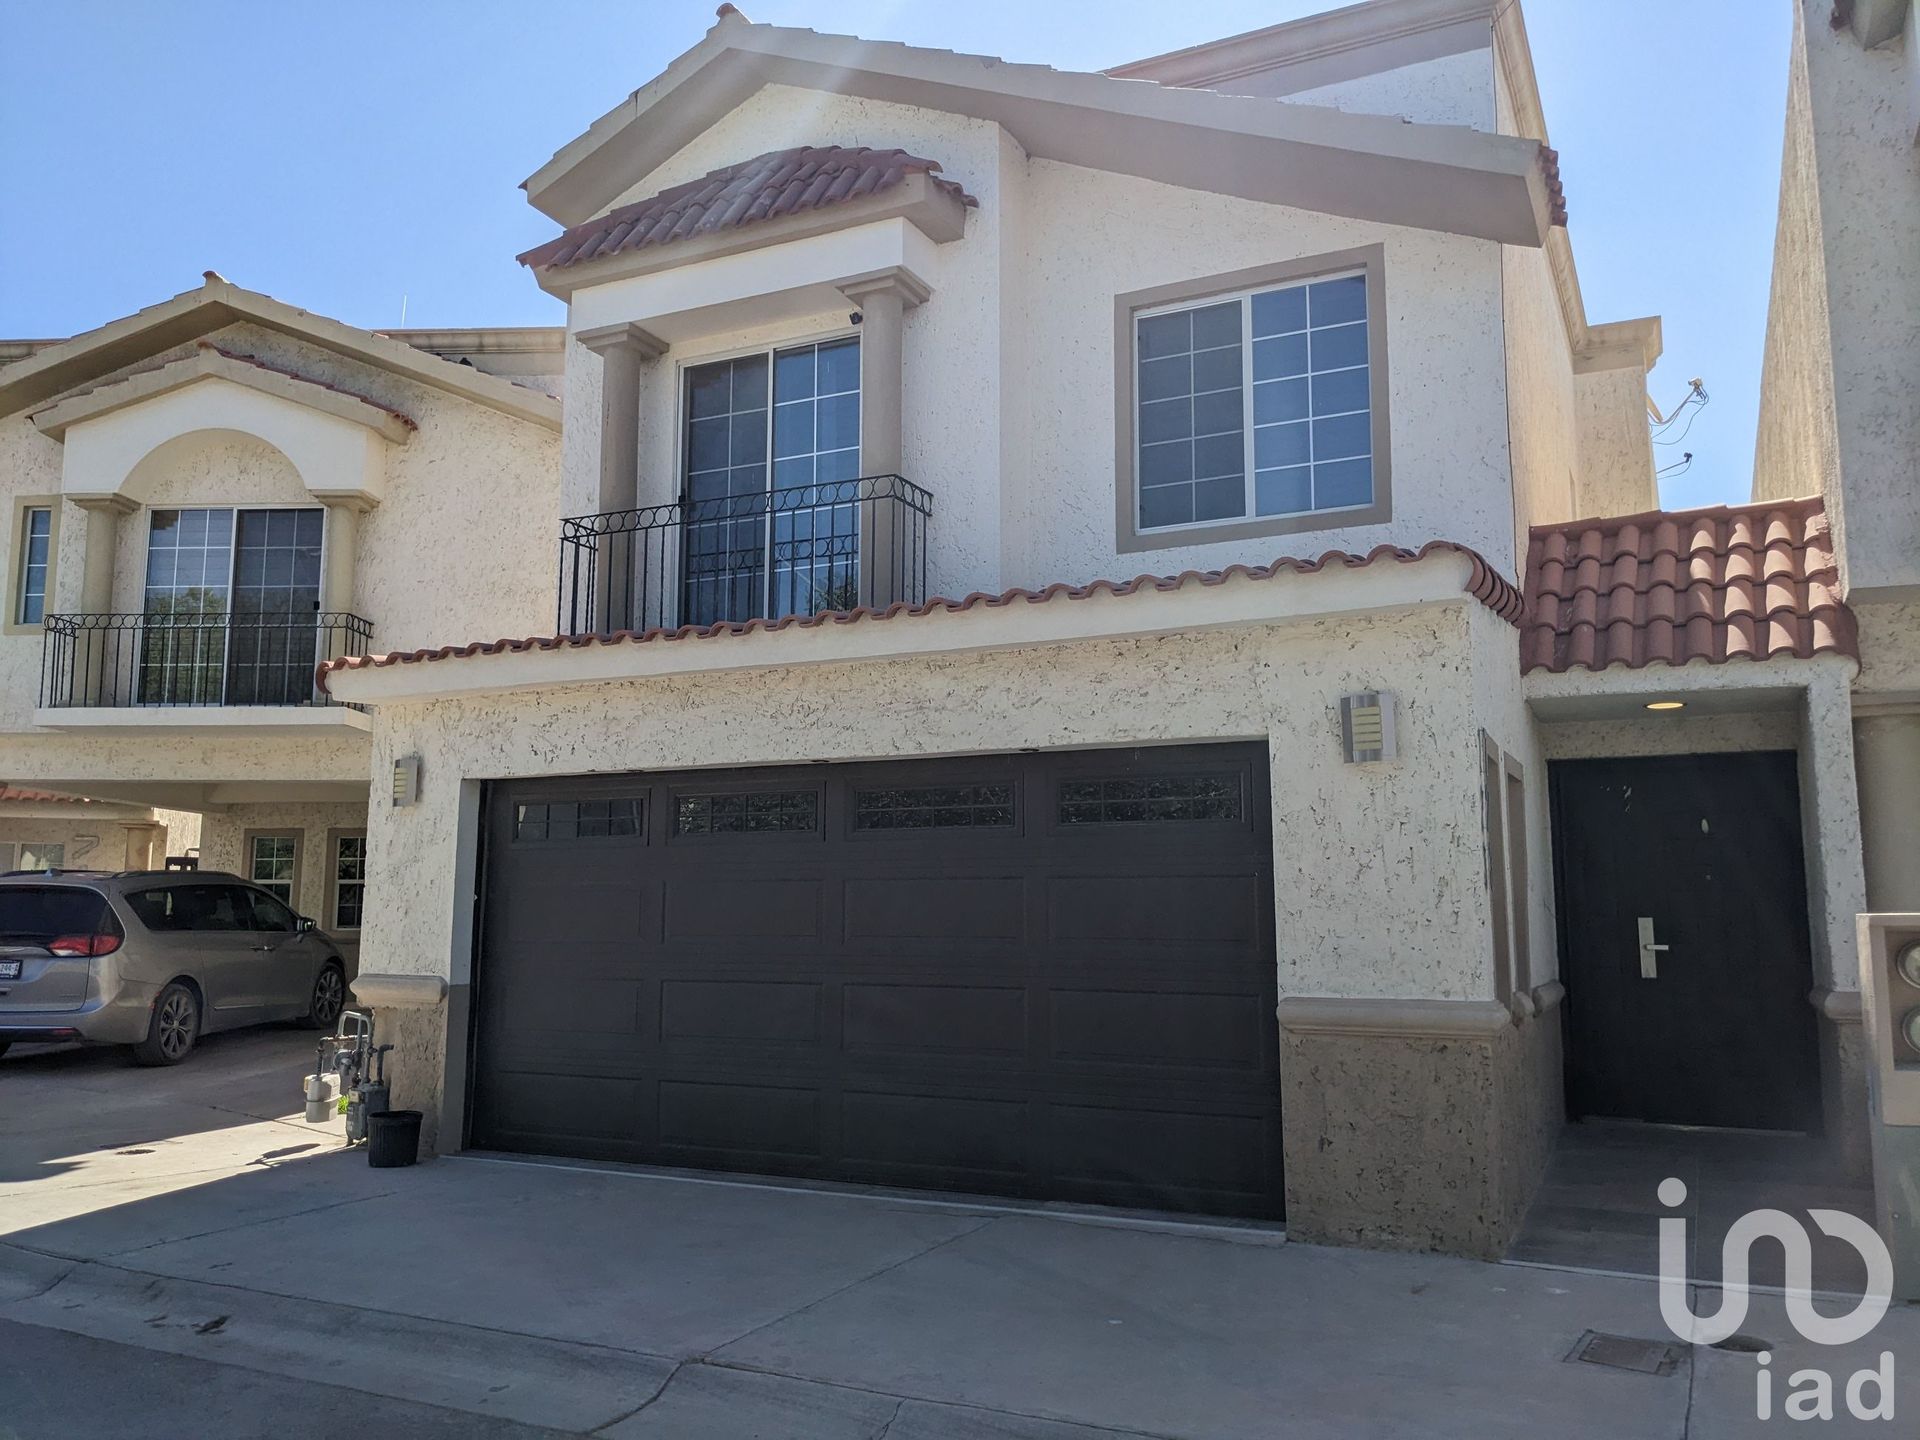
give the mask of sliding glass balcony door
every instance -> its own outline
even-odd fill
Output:
[[[324,509],[154,509],[149,519],[139,702],[158,705],[291,705],[308,703],[313,697],[313,673],[318,660],[318,626]]]
[[[682,623],[703,624],[849,608],[859,602],[860,354],[858,336],[744,355],[687,369],[683,481]]]

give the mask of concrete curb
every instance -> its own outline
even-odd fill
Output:
[[[0,1243],[0,1319],[393,1398],[557,1429],[591,1432],[631,1413],[655,1397],[673,1373],[674,1362],[638,1353],[531,1337],[499,1330],[398,1316],[337,1303],[296,1300],[233,1287],[172,1279],[94,1262],[63,1261]],[[341,1292],[351,1293],[352,1274],[341,1274]]]

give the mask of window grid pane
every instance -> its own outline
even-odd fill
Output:
[[[231,594],[233,513],[232,509],[156,509],[150,515],[144,610],[147,621],[142,642],[139,701],[150,704],[221,704],[224,694],[227,630],[225,621]]]
[[[342,836],[337,839],[334,858],[335,876],[334,912],[331,926],[336,929],[359,929],[362,922],[366,873],[366,838],[362,836]]]
[[[1365,274],[1306,281],[1175,311],[1136,318],[1136,519],[1142,529],[1168,528],[1248,515],[1271,516],[1358,507],[1373,502],[1371,384]]]
[[[637,797],[596,800],[532,802],[516,804],[514,819],[514,840],[539,842],[599,838],[631,838],[642,834],[643,800]],[[364,882],[364,848],[360,857]]]
[[[23,562],[20,573],[20,590],[16,607],[16,622],[22,624],[39,624],[44,616],[49,561],[52,511],[50,507],[33,507],[25,511],[21,541]]]
[[[854,829],[862,830],[956,828],[1007,828],[1014,822],[1012,783],[985,784],[856,791]]]
[[[1137,383],[1137,457],[1139,524],[1151,528],[1225,519],[1246,514],[1243,361],[1243,304],[1237,299],[1136,319]]]
[[[1173,821],[1239,821],[1242,817],[1241,785],[1235,775],[1175,775],[1063,781],[1059,788],[1059,822],[1063,825]]]
[[[675,833],[681,835],[755,834],[811,832],[818,828],[818,797],[814,791],[778,791],[684,794],[676,798]]]
[[[254,836],[252,844],[248,879],[291,906],[296,856],[296,839],[291,836]]]

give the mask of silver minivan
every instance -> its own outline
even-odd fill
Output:
[[[300,1020],[320,1029],[334,1025],[346,996],[346,965],[333,941],[273,895],[234,876],[215,872],[49,872],[0,876],[0,1054],[15,1042],[79,1041],[129,1045],[137,1062],[150,1065],[179,1064],[203,1034],[271,1021]]]

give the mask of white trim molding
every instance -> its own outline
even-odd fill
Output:
[[[1517,1023],[1510,1006],[1494,1000],[1371,999],[1293,996],[1280,1000],[1276,1013],[1282,1029],[1294,1033],[1365,1035],[1399,1038],[1491,1039]]]
[[[443,975],[388,973],[362,973],[349,984],[356,1001],[376,1009],[434,1009],[445,1003],[448,991],[448,982]]]

